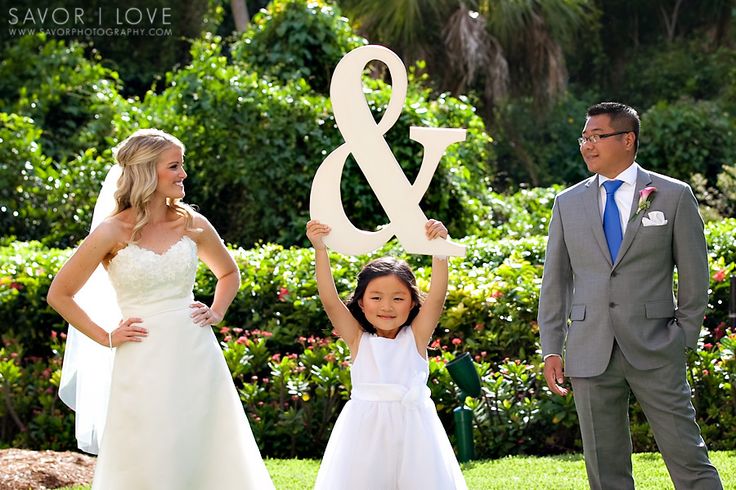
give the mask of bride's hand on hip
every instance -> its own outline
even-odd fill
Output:
[[[190,305],[190,308],[195,309],[195,311],[191,315],[193,322],[201,327],[210,325],[214,325],[222,321],[223,317],[219,314],[203,303],[197,301]]]
[[[138,326],[142,321],[142,319],[137,317],[131,317],[126,319],[121,320],[117,328],[110,332],[109,340],[111,344],[110,347],[117,347],[127,342],[141,342],[148,334],[148,330],[142,327]]]

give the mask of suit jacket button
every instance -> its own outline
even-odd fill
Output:
[[[613,308],[617,306],[617,304],[613,302],[610,302],[609,305],[609,307]]]

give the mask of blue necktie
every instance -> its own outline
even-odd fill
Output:
[[[623,181],[617,180],[610,180],[603,183],[606,193],[606,201],[603,216],[603,227],[612,262],[615,263],[616,259],[623,237],[619,211],[615,201],[614,194],[623,183]]]

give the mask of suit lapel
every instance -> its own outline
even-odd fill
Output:
[[[593,176],[586,185],[587,189],[582,195],[583,205],[590,223],[594,237],[609,265],[612,265],[607,243],[603,230],[602,219],[600,212],[598,176]]]
[[[651,183],[651,175],[643,169],[639,167],[637,174],[637,178],[632,205],[626,230],[614,267],[620,262],[628,250],[641,226],[643,213],[632,220],[636,213],[638,206],[640,192]]]

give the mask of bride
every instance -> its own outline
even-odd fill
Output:
[[[184,196],[184,145],[176,138],[155,128],[136,131],[113,150],[117,161],[109,173],[97,204],[91,233],[56,275],[48,292],[48,303],[70,323],[60,390],[60,397],[76,412],[76,434],[81,450],[99,454],[92,489],[265,489],[274,488],[258,450],[230,374],[210,325],[219,324],[239,288],[239,269],[208,220],[180,201]],[[218,279],[211,307],[195,300],[192,293],[199,257]]]

